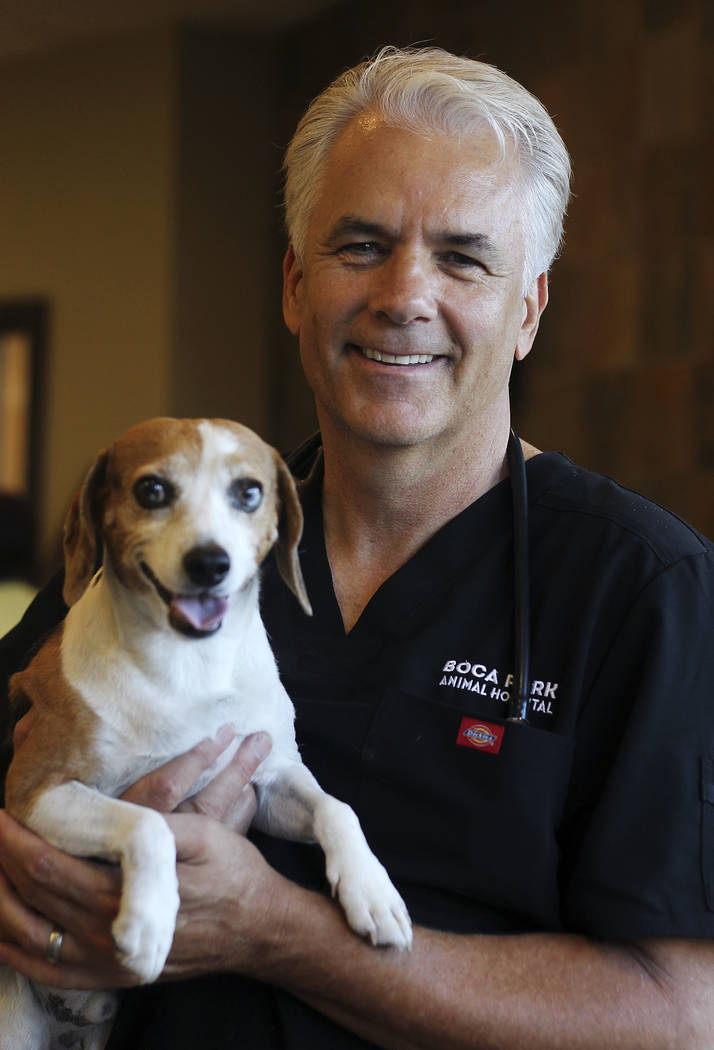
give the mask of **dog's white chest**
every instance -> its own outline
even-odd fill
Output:
[[[94,750],[96,775],[91,780],[98,789],[109,794],[120,793],[140,776],[216,733],[221,726],[231,723],[240,739],[259,728],[269,731],[276,747],[294,748],[293,707],[279,681],[277,669],[258,615],[242,616],[242,635],[225,625],[223,637],[195,642],[167,632],[136,633],[128,639],[118,635],[114,608],[104,580],[88,590],[68,614],[62,645],[62,669],[79,702],[86,705],[95,717]],[[232,756],[229,750],[205,778],[205,783]]]

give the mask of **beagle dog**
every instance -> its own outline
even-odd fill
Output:
[[[274,544],[280,573],[307,613],[311,612],[297,557],[303,519],[292,478],[278,453],[243,425],[223,420],[181,420],[165,418],[139,423],[99,454],[69,510],[64,529],[66,619],[11,683],[11,697],[34,705],[39,717],[11,763],[6,782],[7,809],[19,820],[65,852],[120,863],[123,892],[112,930],[120,960],[144,983],[161,974],[172,941],[179,902],[173,837],[162,815],[118,798],[138,778],[231,723],[238,737],[192,788],[194,794],[227,764],[244,736],[260,729],[269,732],[273,749],[254,775],[258,829],[296,841],[317,841],[325,852],[327,878],[352,928],[375,944],[410,948],[412,928],[403,902],[368,846],[352,809],[323,792],[301,760],[295,740],[293,706],[282,685],[258,610],[259,566]],[[51,1017],[83,1018],[83,1046],[102,1046],[114,1010],[112,993],[61,993],[65,1005],[58,1010],[49,989],[39,990],[5,969],[12,987],[0,1009],[0,1050],[46,1050],[58,1036],[50,1032]]]

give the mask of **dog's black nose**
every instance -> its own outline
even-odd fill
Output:
[[[183,561],[184,569],[191,582],[199,586],[210,587],[220,583],[230,570],[230,558],[227,552],[221,547],[215,544],[207,545],[193,548],[184,557]]]

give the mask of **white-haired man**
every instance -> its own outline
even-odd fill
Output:
[[[326,787],[352,803],[408,904],[416,925],[412,953],[372,949],[349,932],[337,907],[319,891],[321,875],[311,851],[279,843],[255,845],[236,833],[247,817],[233,799],[265,751],[265,740],[249,740],[226,776],[202,798],[203,815],[179,813],[168,817],[177,837],[182,904],[166,978],[203,978],[128,994],[109,1047],[213,1046],[598,1048],[700,1048],[714,1046],[714,722],[708,713],[712,687],[713,545],[657,507],[557,455],[511,440],[508,385],[512,364],[529,353],[547,300],[547,273],[559,243],[569,184],[568,156],[546,111],[526,91],[494,68],[437,51],[386,51],[337,80],[310,108],[288,150],[286,196],[290,243],[284,263],[284,313],[315,396],[321,439],[300,465],[305,468],[303,566],[315,616],[307,621],[267,571],[263,610],[288,690],[294,698],[303,755]],[[3,816],[0,837],[7,880],[0,902],[3,959],[40,980],[65,986],[127,984],[111,953],[108,922],[117,898],[114,875],[57,853]],[[515,672],[511,487],[520,449],[526,462],[530,519],[532,660],[523,720],[508,721]],[[136,786],[131,796],[170,810],[223,741],[206,746]],[[60,965],[45,962],[46,940],[55,922],[66,930]]]

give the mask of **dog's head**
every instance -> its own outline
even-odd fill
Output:
[[[204,637],[218,630],[233,596],[249,583],[274,543],[279,571],[307,613],[311,611],[297,557],[297,547],[302,531],[302,514],[292,477],[278,453],[244,425],[224,420],[182,420],[166,418],[150,420],[134,427],[98,455],[68,512],[64,532],[65,568],[64,600],[71,605],[81,596],[93,575],[100,548],[113,574],[126,589],[146,595],[156,614],[166,616],[175,629],[192,637]]]

